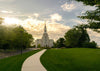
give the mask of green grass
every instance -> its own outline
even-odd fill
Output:
[[[21,69],[22,65],[26,58],[39,51],[41,50],[34,50],[26,53],[21,54],[23,55],[18,55],[6,58],[2,59],[0,59],[0,71],[21,71]]]
[[[100,49],[96,49],[84,48],[70,48],[66,49],[50,49],[45,52],[41,57],[40,59],[42,63],[47,70],[48,71],[100,71]]]

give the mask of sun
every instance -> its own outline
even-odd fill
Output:
[[[9,25],[13,25],[14,24],[18,25],[20,22],[20,20],[16,18],[4,17],[4,24]]]

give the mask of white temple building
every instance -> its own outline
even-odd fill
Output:
[[[42,47],[52,47],[53,45],[53,41],[54,43],[53,39],[49,39],[49,37],[47,32],[46,23],[44,27],[44,32],[42,38],[41,39],[37,39],[35,42],[35,46],[38,47],[40,45]]]

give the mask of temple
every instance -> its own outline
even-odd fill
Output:
[[[43,35],[41,39],[37,39],[35,42],[35,46],[38,47],[38,46],[45,47],[52,47],[53,45],[53,41],[54,43],[53,39],[49,39],[49,36],[48,36],[46,24],[45,24],[44,28],[44,32]]]

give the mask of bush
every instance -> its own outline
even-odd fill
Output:
[[[51,47],[43,47],[41,48],[47,49],[51,49]]]
[[[42,45],[38,44],[37,48],[41,48],[41,46]]]
[[[94,41],[90,42],[83,43],[83,47],[88,48],[97,48],[97,43]]]

